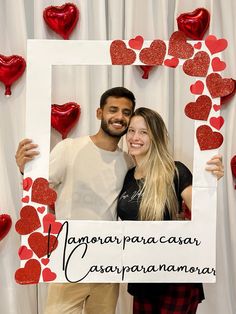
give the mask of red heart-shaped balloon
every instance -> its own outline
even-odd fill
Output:
[[[1,214],[0,217],[0,241],[7,235],[11,227],[12,223],[11,217],[7,214]]]
[[[43,17],[46,23],[49,27],[63,38],[68,40],[70,35],[74,29],[79,18],[79,11],[75,4],[69,3],[67,3],[61,6],[52,6],[45,8],[44,12],[43,13]]]
[[[154,67],[155,66],[147,65],[141,65],[139,66],[142,71],[143,71],[142,77],[143,79],[147,79],[149,78],[149,74],[150,72]]]
[[[197,9],[191,12],[183,13],[182,14],[178,16],[177,20],[178,28],[179,30],[184,32],[186,36],[192,39],[197,40],[201,40],[203,37],[209,26],[210,20],[210,13],[204,8],[197,8]]]
[[[236,155],[232,157],[231,162],[231,168],[232,174],[234,177],[235,179],[236,177]]]
[[[53,104],[51,110],[51,123],[52,127],[56,129],[62,135],[62,139],[65,139],[69,133],[78,121],[80,117],[81,110],[80,109],[80,105],[77,105],[79,104],[72,102],[70,102],[63,105],[61,105]]]
[[[15,55],[9,56],[0,55],[0,80],[5,86],[5,95],[11,95],[11,86],[23,73],[25,69],[26,65],[25,59],[20,56]]]

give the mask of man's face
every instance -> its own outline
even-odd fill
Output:
[[[97,113],[98,117],[101,121],[101,127],[104,132],[109,135],[113,137],[120,137],[126,133],[130,119],[131,116],[133,111],[133,105],[131,101],[129,99],[121,97],[121,98],[112,97],[108,97],[106,103],[103,108],[99,108]]]

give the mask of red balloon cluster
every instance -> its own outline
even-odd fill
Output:
[[[19,79],[19,78],[23,73],[25,69],[26,65],[25,59],[20,56],[16,55],[7,56],[3,55],[0,55],[0,80],[5,86],[5,95],[11,95],[11,86],[15,81]]]
[[[210,13],[204,8],[197,8],[197,9],[191,12],[183,13],[178,16],[177,21],[179,31],[180,31],[184,32],[186,36],[194,40],[201,40],[203,37],[209,26],[210,20]]]
[[[78,121],[80,117],[81,110],[80,109],[80,105],[77,105],[79,104],[72,102],[71,102],[61,105],[53,104],[51,110],[51,123],[52,127],[56,129],[62,136],[62,139],[65,139],[69,133]]]
[[[69,37],[74,29],[78,21],[79,17],[79,11],[75,4],[71,3],[67,3],[61,6],[50,6],[44,9],[43,16],[44,19],[49,28],[50,28],[64,39],[69,39]]]

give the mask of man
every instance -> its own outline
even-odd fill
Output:
[[[97,110],[97,117],[101,122],[100,130],[94,135],[73,139],[66,139],[55,146],[50,155],[50,163],[49,180],[53,188],[57,191],[56,214],[57,219],[115,220],[116,220],[116,201],[122,187],[125,175],[132,162],[131,158],[118,148],[118,143],[122,135],[126,133],[129,122],[135,106],[135,98],[132,92],[122,87],[116,87],[106,91],[101,97],[100,106]],[[65,314],[82,313],[83,308],[86,314],[115,314],[119,285],[115,283],[73,283],[57,284],[53,283],[49,287],[46,314]],[[40,153],[34,149],[38,147],[31,140],[27,139],[20,142],[16,155],[16,163],[23,174],[25,164],[36,157]]]

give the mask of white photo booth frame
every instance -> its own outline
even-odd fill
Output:
[[[216,244],[216,215],[217,183],[212,174],[205,171],[206,161],[216,154],[216,150],[209,150],[201,151],[195,136],[194,141],[194,171],[192,217],[192,221],[167,221],[143,222],[119,221],[115,222],[99,221],[66,221],[58,238],[58,247],[51,253],[49,262],[46,266],[41,263],[41,269],[40,282],[50,281],[57,282],[199,282],[215,282],[216,278],[215,270],[216,266],[215,252]],[[25,177],[30,177],[34,180],[39,177],[48,178],[50,142],[51,89],[52,65],[112,65],[110,53],[111,41],[94,41],[28,40],[27,55],[27,83],[26,138],[32,138],[40,147],[40,156],[28,164],[25,171]],[[43,277],[43,271],[47,268],[55,276]],[[22,245],[28,246],[28,235],[23,235],[22,240]],[[195,120],[195,130],[204,122]],[[149,47],[152,41],[144,41],[143,47]],[[71,243],[73,237],[80,240],[80,244]],[[133,65],[139,65],[144,64],[137,58]],[[85,244],[81,239],[86,235],[89,240]],[[23,268],[27,261],[22,260],[21,265]],[[42,260],[34,254],[32,258]],[[32,206],[40,206],[31,201]],[[180,60],[179,66],[186,60]],[[41,226],[38,232],[44,232]],[[203,49],[207,49],[202,41]],[[41,221],[44,216],[39,214]],[[220,99],[214,99],[215,104]],[[28,194],[24,190],[24,196]]]

